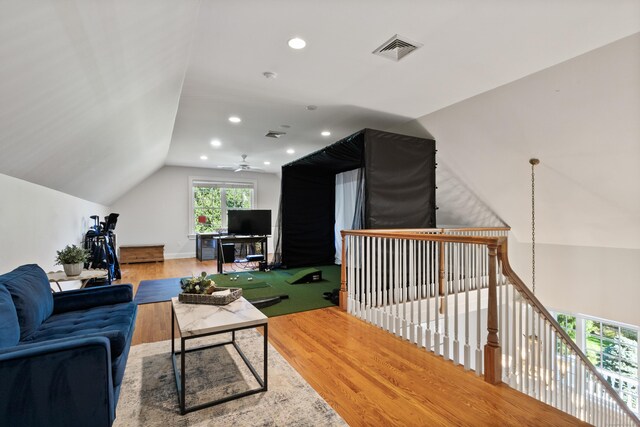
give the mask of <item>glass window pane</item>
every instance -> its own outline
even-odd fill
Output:
[[[635,342],[637,346],[638,339],[638,335],[637,331],[631,329],[625,328],[621,328],[621,334],[623,337]]]
[[[596,335],[600,336],[601,330],[601,326],[600,322],[598,322],[591,320],[587,320],[586,323],[586,330],[587,334]]]
[[[253,189],[249,188],[225,188],[226,196],[226,205],[228,209],[251,209],[251,202],[253,191]]]
[[[194,207],[210,207],[212,204],[212,189],[204,187],[194,187]]]
[[[587,350],[589,350],[594,351],[599,353],[601,350],[601,340],[599,337],[591,336],[587,336],[586,342],[586,346]]]
[[[618,329],[616,326],[610,325],[603,323],[602,335],[607,338],[614,339],[618,336]]]
[[[593,351],[587,350],[587,354],[586,352],[587,357],[592,364],[597,367],[600,367],[601,357],[600,353],[596,351]]]

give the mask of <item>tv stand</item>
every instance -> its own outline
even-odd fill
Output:
[[[228,243],[236,244],[237,243],[261,243],[261,253],[266,261],[268,257],[268,236],[264,235],[258,236],[223,235],[217,236],[217,273],[223,273],[224,266],[224,262],[233,262],[236,260],[223,260],[223,244]]]

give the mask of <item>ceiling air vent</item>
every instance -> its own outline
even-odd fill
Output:
[[[266,137],[273,138],[279,138],[287,133],[285,132],[274,131],[270,130],[265,135]]]
[[[395,61],[398,61],[415,50],[423,46],[423,44],[416,42],[396,34],[371,53],[373,54],[391,59]]]

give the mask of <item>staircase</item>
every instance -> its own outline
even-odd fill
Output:
[[[639,426],[640,421],[539,301],[510,267],[507,252],[507,228],[465,228],[459,229],[380,230],[355,230],[342,232],[342,276],[340,306],[349,313],[476,373],[492,384],[503,383],[593,425]]]

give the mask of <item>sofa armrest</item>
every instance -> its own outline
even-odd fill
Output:
[[[53,314],[57,314],[72,311],[80,310],[100,306],[129,302],[133,300],[133,287],[129,284],[123,285],[110,285],[84,289],[80,289],[54,293],[53,298],[54,303]]]
[[[56,426],[110,426],[115,418],[115,402],[113,392],[109,341],[103,337],[63,339],[45,343],[18,346],[3,350],[0,354],[0,419],[8,425],[34,426],[39,425]]]

